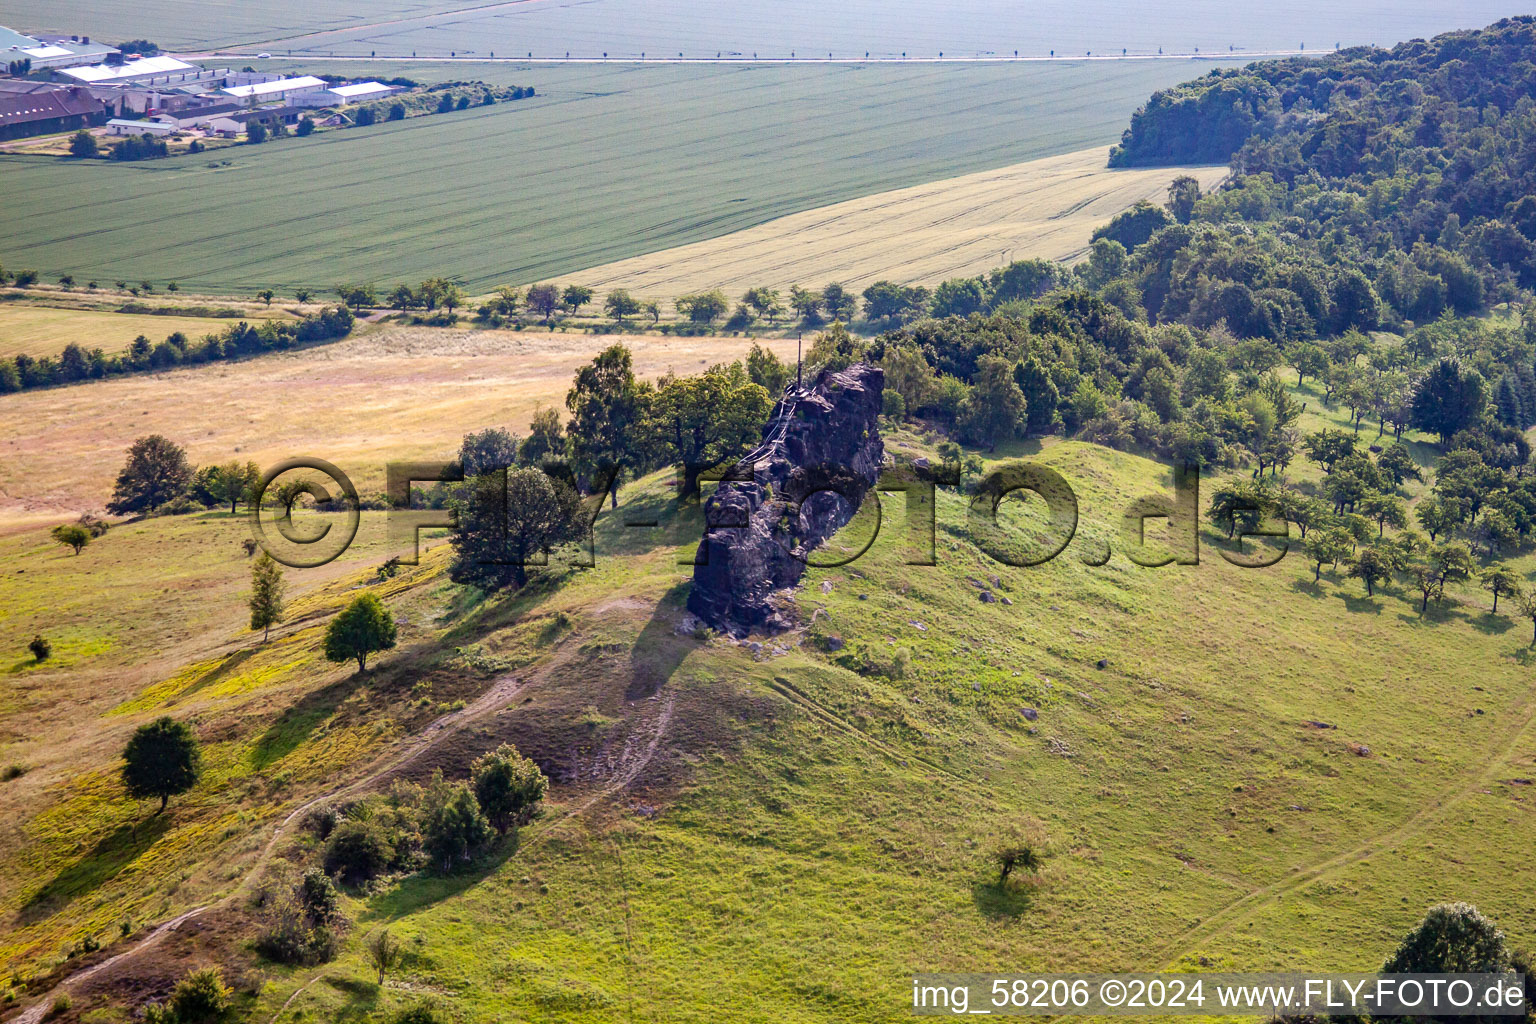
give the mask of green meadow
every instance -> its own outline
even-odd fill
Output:
[[[906,565],[904,506],[888,495],[880,537],[859,561],[810,572],[796,596],[809,629],[759,650],[683,628],[687,547],[672,532],[623,529],[624,516],[652,509],[673,520],[665,473],[639,480],[599,522],[597,565],[509,597],[481,600],[445,584],[442,547],[389,583],[370,583],[380,532],[325,579],[306,581],[289,624],[264,648],[242,626],[239,596],[247,563],[233,549],[238,523],[219,513],[119,527],[77,558],[24,533],[4,540],[6,581],[28,609],[42,606],[58,572],[109,559],[126,586],[174,545],[211,544],[215,559],[188,559],[215,647],[162,665],[149,603],[127,604],[112,631],[68,637],[63,664],[11,670],[29,694],[5,713],[14,736],[54,722],[56,742],[12,740],[2,757],[32,767],[0,792],[28,808],[14,817],[29,854],[6,867],[6,968],[41,964],[89,934],[112,946],[119,922],[157,920],[227,895],[219,915],[247,913],[254,868],[312,853],[313,837],[271,825],[342,780],[365,776],[434,720],[511,676],[522,689],[506,711],[474,717],[404,772],[462,772],[464,754],[508,738],[558,768],[544,815],[465,874],[405,876],[347,898],[354,921],[339,959],[317,968],[271,967],[238,1004],[252,1020],[366,1020],[429,1000],[465,1021],[704,1021],[767,1016],[794,1022],[904,1020],[913,970],[1374,969],[1430,903],[1474,901],[1524,946],[1536,933],[1519,859],[1536,835],[1526,779],[1535,774],[1528,623],[1487,612],[1486,596],[1468,587],[1420,617],[1412,594],[1392,585],[1368,599],[1357,581],[1313,572],[1296,551],[1269,569],[1229,565],[1221,533],[1202,524],[1200,565],[1145,568],[1127,561],[1120,514],[1138,496],[1169,491],[1167,469],[1137,456],[1070,441],[1001,448],[989,461],[1025,458],[1054,467],[1075,489],[1082,521],[1064,554],[1042,566],[1012,569],[989,555],[961,494],[939,493],[935,567]],[[111,775],[116,743],[131,726],[165,712],[195,719],[212,742],[208,783],[147,825]],[[364,679],[319,660],[320,624],[357,586],[375,586],[407,625],[401,646]],[[1025,888],[1000,890],[987,854],[1014,827],[1044,834],[1049,856]],[[237,978],[254,954],[213,929],[140,958],[213,955]],[[379,987],[363,945],[385,926],[405,944],[403,964]],[[1039,509],[1009,499],[1000,520],[1021,544],[1044,537]],[[75,991],[95,1021],[126,1021],[107,982]],[[886,438],[890,451],[931,456],[934,438],[903,428]],[[870,517],[864,512],[830,546],[834,555],[863,547]],[[36,626],[30,611],[0,622],[9,649]],[[1308,387],[1310,425],[1343,423]],[[96,679],[65,722],[56,694]]]

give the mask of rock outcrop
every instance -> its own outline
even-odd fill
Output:
[[[687,609],[711,627],[740,636],[752,631],[777,632],[794,625],[794,607],[783,592],[797,583],[805,571],[807,555],[850,520],[877,478],[884,454],[877,424],[882,402],[883,370],[862,362],[839,371],[824,370],[806,387],[791,386],[772,412],[760,446],[741,460],[705,504],[706,536],[700,548]]]

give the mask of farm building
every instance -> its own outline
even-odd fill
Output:
[[[230,87],[223,90],[224,95],[251,102],[273,101],[280,100],[287,101],[292,97],[324,91],[327,83],[323,80],[312,76],[297,77]]]
[[[155,116],[157,120],[172,123],[183,128],[199,126],[220,118],[228,118],[232,115],[247,111],[246,107],[239,103],[221,103],[202,106],[195,106],[163,112]]]
[[[374,81],[369,81],[333,87],[319,91],[294,96],[290,101],[298,105],[315,107],[336,106],[382,99],[398,92],[398,88]]]
[[[88,37],[59,37],[42,39],[36,46],[22,48],[15,57],[7,55],[7,60],[22,58],[29,59],[34,70],[54,69],[99,64],[120,51],[115,48],[99,43],[92,43]]]
[[[161,84],[192,80],[207,73],[204,69],[176,58],[163,55],[124,62],[120,65],[100,64],[84,67],[59,69],[56,73],[86,85],[99,85],[133,83],[146,85]]]
[[[217,116],[205,122],[204,129],[225,137],[233,137],[244,133],[250,123],[257,122],[270,127],[276,124],[294,125],[305,112],[304,108],[289,106],[253,109],[244,109],[239,112]]]
[[[177,130],[177,126],[173,123],[119,119],[112,119],[107,122],[108,133],[115,136],[142,135],[147,134],[157,136],[168,135]]]
[[[40,44],[40,40],[14,31],[0,25],[0,61],[8,62],[19,58],[17,54],[12,52],[27,47],[34,47]]]
[[[0,141],[75,130],[102,123],[106,116],[105,107],[81,87],[64,87],[48,83],[0,80]]]

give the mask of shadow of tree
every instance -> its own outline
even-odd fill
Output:
[[[972,889],[973,901],[977,909],[986,917],[993,920],[1017,919],[1030,909],[1033,901],[1031,888],[1023,884],[1009,885],[993,880],[973,882]]]
[[[1291,582],[1294,590],[1315,598],[1323,598],[1325,594],[1322,584],[1310,577],[1296,579]]]
[[[1470,618],[1471,624],[1482,633],[1489,635],[1501,635],[1514,628],[1514,622],[1502,614],[1488,613]]]
[[[170,815],[162,814],[143,821],[124,824],[103,838],[82,858],[62,870],[30,897],[17,913],[18,924],[29,924],[48,917],[64,905],[98,888],[151,847],[171,826]]]
[[[219,681],[250,658],[256,651],[251,648],[245,648],[232,653],[217,665],[194,681],[189,687],[166,702],[168,707],[182,703],[201,690]]]
[[[673,585],[659,600],[651,617],[632,646],[630,656],[630,681],[625,694],[627,700],[644,699],[657,693],[687,656],[698,648],[698,641],[691,637],[678,635],[675,630],[691,582],[684,581]]]
[[[254,745],[249,756],[252,769],[262,771],[279,761],[305,741],[316,728],[334,713],[341,703],[361,685],[365,676],[355,673],[307,695],[280,715]]]
[[[1371,613],[1379,615],[1383,610],[1384,606],[1379,597],[1363,595],[1343,595],[1343,601],[1347,610],[1354,613]]]
[[[461,894],[498,871],[505,862],[515,855],[521,845],[520,831],[513,831],[499,838],[486,853],[460,870],[444,875],[425,870],[405,877],[396,885],[369,900],[366,908],[357,919],[360,924],[372,922],[387,923],[429,907],[441,901]]]

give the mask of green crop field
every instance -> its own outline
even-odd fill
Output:
[[[1099,66],[655,67],[389,67],[389,73],[479,76],[535,85],[541,95],[532,99],[362,128],[127,165],[14,155],[0,157],[0,190],[8,197],[0,263],[80,278],[178,280],[184,287],[239,292],[451,275],[475,288],[547,278],[736,230],[787,214],[889,189],[1109,143],[1149,91],[1189,75],[1189,64],[1149,62]],[[383,72],[363,64],[348,73]]]

